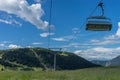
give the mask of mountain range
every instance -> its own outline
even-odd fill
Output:
[[[117,57],[111,60],[106,63],[106,66],[120,66],[120,56],[117,56]]]
[[[102,65],[100,66],[105,66],[108,61],[109,60],[92,60],[91,62],[95,64]]]

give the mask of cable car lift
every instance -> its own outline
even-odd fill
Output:
[[[86,30],[97,31],[110,31],[112,27],[112,23],[111,19],[104,16],[104,13],[103,2],[100,2],[98,5],[98,7],[101,7],[102,11],[102,15],[100,16],[91,16],[87,18],[86,25]]]

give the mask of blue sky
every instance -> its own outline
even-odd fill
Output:
[[[50,35],[50,46],[51,48],[62,47],[63,51],[74,52],[74,53],[83,57],[87,59],[97,59],[106,60],[111,59],[119,55],[120,55],[120,11],[119,9],[120,5],[120,0],[114,0],[116,1],[110,0],[103,0],[105,12],[105,16],[111,18],[113,25],[113,27],[111,31],[105,31],[101,32],[93,31],[85,31],[85,23],[86,19],[94,9],[96,7],[100,0],[53,0],[51,24],[49,23],[49,19],[50,11],[49,13],[50,5],[50,0],[1,0],[0,7],[0,38],[1,36],[0,43],[0,49],[22,48],[27,47],[41,47],[48,48],[48,36]],[[95,12],[91,15],[101,15],[101,9],[97,8]],[[48,32],[48,28],[52,29],[49,35]],[[73,38],[74,34],[76,34],[77,32],[77,35]]]

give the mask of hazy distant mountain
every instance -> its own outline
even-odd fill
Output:
[[[36,67],[44,69],[53,69],[54,59],[54,54],[56,54],[56,65],[57,69],[62,70],[70,70],[77,69],[86,68],[93,67],[97,67],[98,65],[92,63],[79,56],[75,55],[76,54],[66,52],[64,53],[57,51],[52,51],[47,49],[41,48],[20,48],[22,49],[18,49],[2,50],[0,52],[0,64],[6,67],[17,68],[22,69],[20,68],[31,67]]]
[[[92,60],[91,62],[95,64],[102,65],[100,66],[105,66],[108,61],[96,60]]]
[[[117,57],[111,60],[106,63],[106,66],[120,66],[120,56]]]

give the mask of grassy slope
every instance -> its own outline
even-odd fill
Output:
[[[25,71],[27,72],[23,71],[4,71],[0,72],[0,80],[120,80],[120,67],[112,67],[110,68],[93,68],[85,69],[70,71],[55,71],[57,72],[51,71],[44,72],[40,71],[27,71],[29,72]]]

